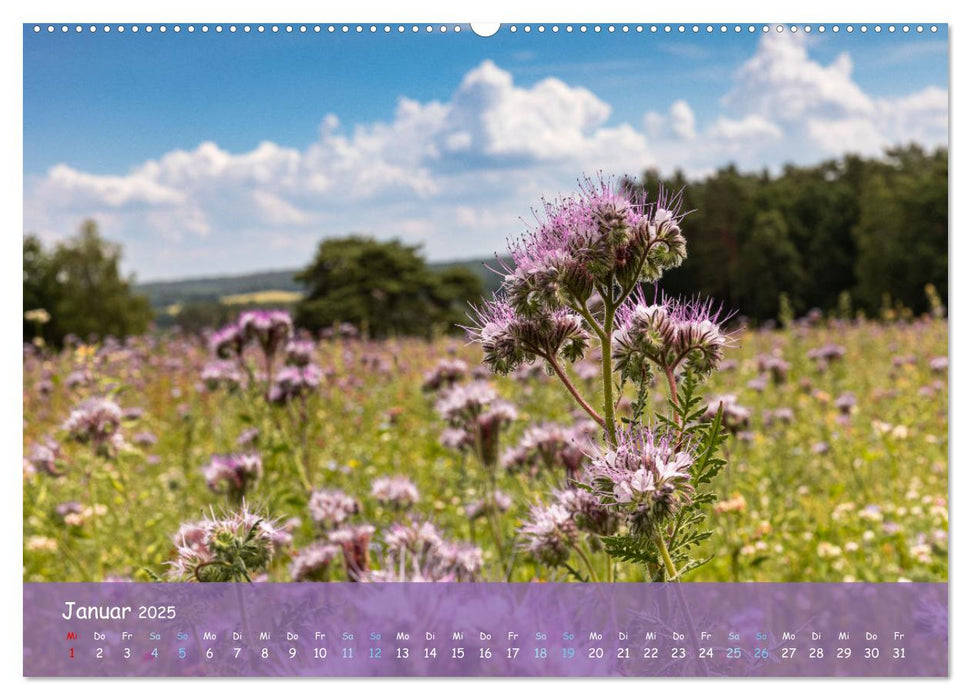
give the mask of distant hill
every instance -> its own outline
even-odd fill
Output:
[[[136,291],[147,296],[153,308],[164,309],[174,305],[208,302],[217,303],[230,296],[234,301],[265,292],[300,294],[305,290],[294,278],[299,269],[258,272],[233,276],[217,276],[168,281],[148,282],[134,285]],[[502,278],[487,268],[486,264],[493,268],[497,267],[495,259],[429,263],[433,270],[456,266],[465,267],[481,277],[486,295],[497,289]],[[282,299],[285,294],[278,294]]]

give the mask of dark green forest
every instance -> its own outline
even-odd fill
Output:
[[[701,180],[648,170],[637,184],[654,195],[661,181],[668,190],[681,191],[689,214],[683,224],[690,252],[686,264],[664,275],[664,289],[669,294],[703,294],[757,322],[789,314],[801,315],[812,309],[876,316],[886,308],[905,308],[918,315],[928,310],[927,284],[933,285],[946,306],[948,286],[948,152],[911,146],[888,151],[881,159],[849,155],[808,167],[786,166],[778,172],[744,173],[730,165]],[[427,264],[420,249],[397,241],[381,242],[360,235],[322,241],[314,260],[300,270],[138,285],[119,274],[120,247],[99,237],[95,224],[86,222],[81,233],[47,251],[33,235],[24,238],[24,312],[44,309],[51,319],[39,323],[37,312],[24,320],[24,340],[41,333],[47,342],[59,343],[68,332],[84,336],[142,332],[154,312],[158,326],[181,325],[189,330],[220,323],[238,310],[224,307],[219,299],[227,295],[275,290],[302,292],[305,297],[295,305],[298,321],[316,329],[341,321],[363,326],[376,335],[419,333],[453,329],[463,318],[467,302],[494,290],[500,282],[493,259],[446,264]],[[165,311],[174,305],[182,308],[178,317]]]
[[[849,156],[810,167],[787,166],[778,175],[741,173],[731,165],[700,181],[688,181],[680,173],[664,181],[669,190],[683,189],[686,210],[694,210],[684,222],[690,255],[683,266],[664,275],[665,292],[676,294],[702,293],[753,319],[777,319],[781,295],[785,292],[797,316],[815,307],[828,312],[836,308],[841,294],[849,294],[853,309],[875,316],[885,306],[901,306],[919,314],[927,309],[926,284],[933,284],[946,305],[948,274],[948,153],[944,149],[928,152],[913,146],[889,151],[882,160]],[[657,187],[658,173],[648,172],[640,183],[652,191]]]

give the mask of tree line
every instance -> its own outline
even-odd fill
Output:
[[[830,312],[849,299],[854,309],[875,317],[885,306],[900,306],[922,314],[928,307],[925,285],[933,284],[947,305],[948,258],[948,150],[927,151],[911,146],[889,150],[884,158],[870,159],[850,155],[809,167],[788,166],[775,176],[767,172],[746,175],[730,165],[701,180],[689,181],[680,172],[665,181],[666,188],[683,191],[685,209],[693,210],[684,223],[690,254],[685,264],[664,276],[664,290],[677,295],[699,291],[756,320],[777,319],[783,293],[797,316],[815,308]],[[640,186],[657,188],[657,172],[646,172]]]

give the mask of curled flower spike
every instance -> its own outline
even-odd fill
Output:
[[[441,440],[443,445],[461,450],[470,449],[475,450],[484,465],[491,466],[497,464],[501,431],[517,418],[517,412],[511,404],[498,398],[496,390],[486,382],[474,382],[469,384],[455,386],[443,394],[436,404],[436,409],[450,427],[443,432]]]
[[[790,363],[778,356],[770,354],[761,354],[756,357],[757,368],[760,373],[768,373],[775,384],[782,384],[786,381],[790,367]]]
[[[680,225],[683,216],[680,196],[671,197],[662,188],[656,201],[648,201],[645,193],[623,180],[585,178],[580,184],[580,192],[572,197],[543,204],[538,226],[510,245],[511,266],[504,265],[504,288],[513,307],[519,315],[530,317],[542,312],[584,303],[596,288],[610,288],[615,278],[623,287],[630,287],[638,281],[656,281],[665,270],[680,265],[686,257],[686,248]]]
[[[732,345],[734,338],[723,331],[720,324],[724,321],[720,309],[713,309],[711,302],[664,299],[657,303],[647,303],[642,290],[638,290],[622,305],[617,314],[617,326],[611,341],[611,354],[617,370],[625,376],[639,378],[652,375],[654,366],[666,375],[676,376],[686,368],[704,376],[715,370],[723,357],[724,349]]]
[[[445,540],[432,522],[412,522],[407,524],[393,524],[385,537],[388,549],[383,570],[369,572],[366,580],[388,582],[449,582],[474,580],[482,565],[482,550],[473,545]]]
[[[240,327],[236,324],[230,324],[212,334],[209,339],[209,345],[210,349],[215,356],[222,359],[230,359],[239,357],[242,354],[245,343],[245,337]]]
[[[412,522],[407,524],[396,523],[391,526],[385,536],[385,541],[391,550],[403,550],[415,553],[422,553],[433,547],[438,546],[442,541],[442,535],[432,522]]]
[[[615,448],[593,458],[587,468],[586,481],[594,493],[598,494],[602,503],[625,513],[632,532],[649,535],[665,519],[675,516],[680,509],[691,502],[694,491],[691,481],[691,468],[694,460],[690,450],[675,448],[669,435],[656,435],[646,427],[638,426],[618,433],[618,442]]]
[[[238,320],[239,331],[245,341],[256,340],[267,357],[272,357],[276,352],[291,336],[293,332],[293,322],[289,313],[281,310],[254,310],[241,313]]]
[[[474,309],[476,325],[466,328],[471,339],[481,345],[484,353],[484,361],[496,374],[505,375],[541,357],[549,361],[559,356],[572,363],[582,358],[588,346],[590,337],[579,314],[567,309],[537,312],[528,317],[520,316],[505,298],[497,297]]]
[[[43,442],[38,443],[33,446],[30,452],[28,460],[31,465],[35,470],[53,477],[61,477],[63,474],[58,466],[58,462],[61,457],[60,446],[57,442],[50,438],[46,438]]]
[[[214,512],[197,522],[183,524],[174,539],[177,552],[176,560],[169,562],[169,575],[173,580],[207,582],[251,581],[253,575],[265,570],[279,548],[287,545],[290,539],[289,533],[277,526],[276,521],[264,518],[249,510],[245,502],[239,510],[229,512],[217,517]]]
[[[557,503],[565,508],[571,515],[580,530],[601,536],[608,536],[616,533],[620,523],[620,519],[614,509],[604,505],[594,493],[585,489],[567,488],[553,493]]]

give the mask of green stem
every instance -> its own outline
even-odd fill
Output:
[[[554,356],[550,355],[544,355],[544,359],[548,362],[550,366],[569,392],[584,410],[589,415],[602,427],[606,427],[605,418],[599,415],[596,411],[582,396],[570,380],[556,361]]]
[[[604,425],[608,441],[610,447],[615,447],[617,442],[613,396],[613,379],[610,341],[613,329],[615,309],[613,303],[604,296],[604,322],[603,329],[604,333],[601,343],[602,377],[604,396]]]
[[[606,343],[607,339],[603,329],[593,316],[587,307],[582,302],[578,302],[573,308],[585,319],[600,340],[602,344]]]
[[[676,380],[673,372],[670,368],[666,368],[665,372],[667,378],[669,391],[672,403],[675,407],[679,407],[679,402],[677,392]],[[680,418],[676,412],[675,415],[675,422],[680,426]]]
[[[574,543],[573,548],[577,553],[589,571],[592,582],[597,582],[599,581],[594,568],[589,559],[580,547]]]
[[[668,581],[675,581],[678,577],[677,570],[671,558],[661,529],[658,526],[656,537],[656,542],[664,564],[666,575]]]

